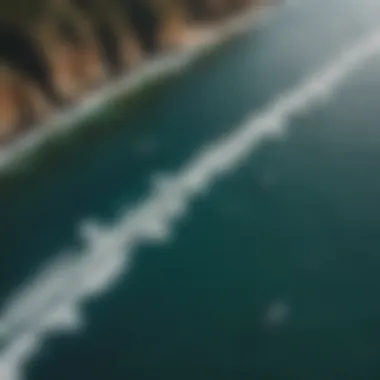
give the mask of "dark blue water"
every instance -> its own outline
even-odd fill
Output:
[[[380,375],[380,304],[378,300],[380,259],[380,140],[379,119],[380,78],[380,56],[370,61],[345,80],[342,87],[322,105],[293,118],[285,136],[264,141],[239,167],[217,182],[207,194],[193,202],[186,217],[177,222],[170,240],[160,245],[145,245],[136,251],[131,269],[102,297],[87,302],[83,308],[84,327],[79,333],[51,335],[27,367],[25,379],[90,379],[94,380],[149,379],[378,379]],[[154,175],[179,171],[203,147],[236,130],[249,114],[272,103],[278,94],[290,89],[378,25],[380,6],[371,1],[298,1],[283,8],[262,28],[248,33],[161,87],[134,111],[118,112],[97,123],[110,123],[109,132],[76,146],[67,146],[68,153],[6,191],[0,201],[0,307],[25,279],[34,277],[40,266],[51,261],[62,248],[80,244],[78,225],[82,220],[95,219],[110,224],[119,210],[130,207],[150,191]]]

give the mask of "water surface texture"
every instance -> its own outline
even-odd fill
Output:
[[[259,30],[253,30],[166,83],[141,106],[98,121],[110,125],[107,131],[80,144],[66,146],[70,156],[55,161],[4,192],[0,200],[0,380],[81,380],[216,379],[221,380],[380,379],[380,180],[378,165],[380,161],[380,3],[370,0],[291,1]]]

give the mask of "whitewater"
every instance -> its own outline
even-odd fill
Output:
[[[56,253],[57,260],[49,265],[8,300],[0,314],[0,379],[5,380],[22,380],[24,365],[38,352],[47,336],[57,331],[74,332],[83,327],[84,321],[81,312],[81,304],[90,298],[97,297],[109,290],[126,274],[132,263],[133,255],[142,244],[153,243],[166,243],[172,237],[176,222],[187,215],[193,198],[206,194],[219,179],[240,166],[265,139],[283,136],[292,118],[327,100],[352,73],[380,52],[380,30],[376,30],[342,52],[324,67],[309,76],[289,91],[281,94],[268,105],[255,114],[251,115],[230,133],[202,149],[176,173],[156,174],[152,180],[152,190],[143,200],[126,210],[121,210],[112,224],[102,225],[95,220],[83,221],[77,229],[82,242],[79,248],[75,247]]]
[[[148,60],[142,64],[131,73],[127,73],[124,77],[118,78],[99,90],[91,94],[80,103],[72,108],[57,113],[44,124],[35,126],[11,144],[0,148],[0,173],[3,171],[14,170],[21,164],[40,150],[44,143],[48,144],[53,139],[58,139],[65,134],[75,134],[77,129],[81,127],[81,123],[116,100],[121,96],[132,95],[138,90],[147,87],[161,78],[183,71],[209,51],[228,40],[245,32],[254,27],[258,27],[267,21],[275,7],[268,5],[260,9],[255,8],[231,18],[222,25],[216,26],[211,35],[206,39],[193,46],[186,47],[181,51],[162,55],[152,60]]]

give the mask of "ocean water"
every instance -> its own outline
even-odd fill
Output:
[[[93,123],[105,128],[79,144],[63,142],[66,153],[29,175],[2,186],[0,202],[0,380],[15,380],[230,379],[379,379],[380,375],[380,276],[380,138],[378,101],[380,93],[380,4],[370,0],[305,0],[286,3],[260,30],[253,30],[164,84],[132,110],[119,107]]]

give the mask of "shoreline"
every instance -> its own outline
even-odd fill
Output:
[[[274,4],[250,6],[249,11],[241,12],[224,22],[209,29],[205,38],[196,43],[184,43],[184,47],[172,53],[161,55],[143,62],[140,67],[110,82],[84,99],[73,107],[59,111],[51,116],[51,119],[41,124],[36,125],[24,135],[18,137],[8,145],[0,149],[0,173],[17,169],[24,162],[34,155],[38,155],[39,150],[52,139],[59,140],[62,135],[70,134],[83,127],[82,123],[89,119],[106,111],[106,107],[124,96],[132,96],[140,90],[147,90],[163,77],[174,75],[190,67],[194,63],[213,50],[251,29],[259,27],[269,14]]]

